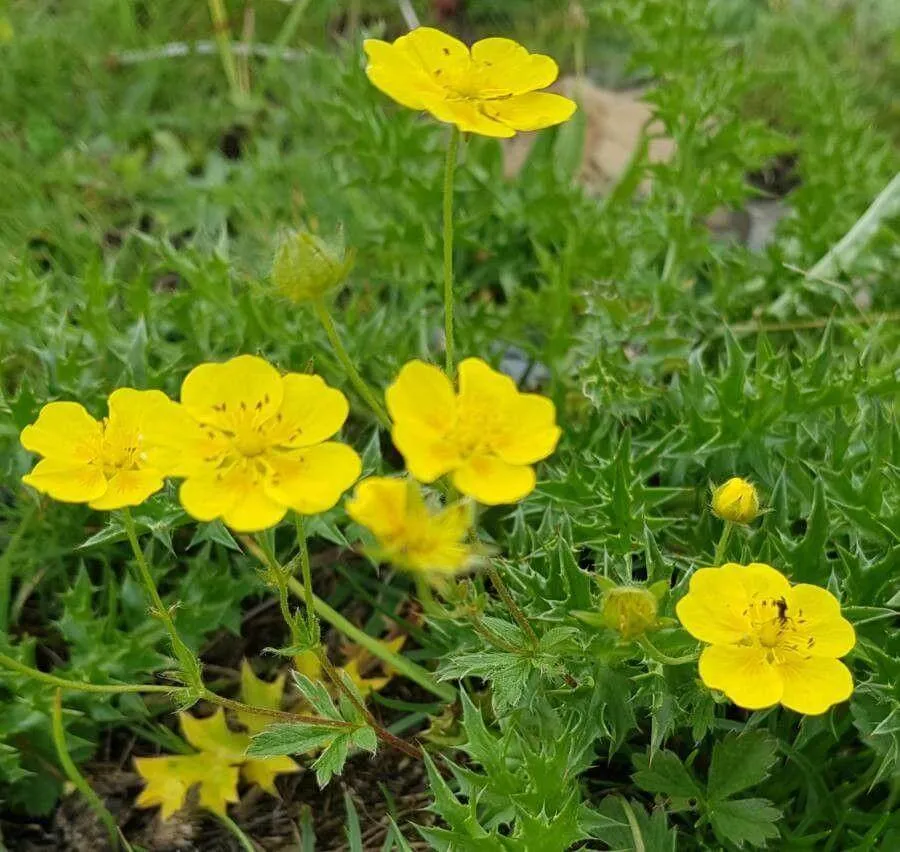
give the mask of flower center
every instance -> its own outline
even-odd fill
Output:
[[[140,456],[138,452],[139,436],[136,431],[124,434],[119,430],[110,430],[108,419],[103,420],[104,432],[101,445],[99,462],[105,476],[110,477],[119,471],[126,470],[138,469]]]
[[[805,653],[811,648],[815,640],[805,629],[806,620],[801,609],[795,612],[789,609],[786,598],[765,597],[754,600],[744,612],[749,620],[752,633],[746,639],[751,644],[756,644],[768,650],[769,661],[776,660],[779,652],[786,651]]]

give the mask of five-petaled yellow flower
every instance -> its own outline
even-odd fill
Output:
[[[403,456],[410,473],[421,482],[429,483],[450,472],[454,486],[461,492],[487,505],[515,502],[530,493],[535,485],[535,472],[531,465],[553,453],[561,433],[555,422],[555,407],[549,399],[535,394],[520,393],[510,378],[492,369],[481,359],[468,358],[459,365],[459,394],[454,393],[453,383],[437,367],[415,360],[406,364],[386,393],[387,407],[394,422],[392,433],[394,444]]]
[[[340,430],[348,414],[348,402],[341,392],[329,387],[319,376],[291,373],[283,375],[260,357],[241,355],[223,363],[205,363],[193,368],[182,384],[180,402],[154,424],[155,437],[166,447],[165,464],[171,475],[185,477],[178,495],[188,514],[203,522],[219,518],[240,533],[258,531],[276,525],[290,509],[302,514],[315,514],[332,508],[358,477],[362,466],[358,454],[346,444],[327,440]]]
[[[358,485],[352,498],[346,502],[347,513],[354,520],[371,531],[377,540],[377,557],[408,571],[430,575],[452,575],[468,568],[474,556],[473,548],[464,541],[474,519],[471,504],[460,502],[439,510],[429,509],[417,484],[411,481],[397,478],[370,477]]]
[[[551,57],[530,53],[520,44],[505,38],[489,38],[476,42],[471,49],[455,38],[433,28],[420,27],[390,43],[375,39],[365,40],[364,48],[369,60],[366,73],[374,85],[403,106],[428,112],[441,121],[455,125],[462,131],[493,137],[513,137],[517,131],[534,131],[567,121],[576,109],[576,103],[561,95],[537,91],[551,85],[558,77],[558,66]]]
[[[43,407],[36,422],[24,428],[19,439],[25,449],[43,456],[30,473],[23,477],[24,483],[62,502],[87,502],[93,509],[108,510],[138,505],[163,486],[164,473],[148,452],[146,423],[155,413],[172,403],[162,392],[119,388],[108,399],[109,416],[101,421],[94,419],[81,404],[69,401],[51,402]]]
[[[838,660],[855,646],[855,634],[852,625],[842,617],[838,600],[824,588],[806,584],[792,586],[782,574],[767,564],[755,563],[745,566],[730,563],[718,568],[702,568],[692,576],[688,594],[677,603],[676,612],[682,624],[694,637],[710,645],[701,652],[699,675],[708,687],[722,691],[736,704],[751,711],[779,704],[810,716],[823,713],[831,706],[849,698],[854,687],[849,669]]]

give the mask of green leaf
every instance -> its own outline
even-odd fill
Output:
[[[738,735],[731,733],[714,745],[707,787],[708,796],[711,801],[724,799],[762,782],[767,776],[777,757],[777,742],[763,731],[751,731]]]
[[[702,800],[703,792],[690,772],[674,752],[663,750],[654,755],[651,761],[646,755],[637,755],[632,759],[637,770],[633,777],[636,785],[649,792],[666,796],[673,800],[677,808],[679,800],[687,800],[681,803],[681,807],[687,806],[689,800]]]
[[[316,772],[316,779],[320,787],[326,786],[333,776],[341,774],[351,746],[351,734],[337,734],[311,766]]]
[[[745,842],[752,846],[762,847],[767,841],[780,836],[775,823],[781,816],[781,812],[774,808],[769,800],[757,798],[718,801],[712,804],[707,812],[715,834],[722,843],[730,843],[742,846]]]
[[[251,743],[247,750],[247,756],[261,758],[305,753],[328,743],[337,735],[334,728],[296,723],[279,724],[268,726],[268,727],[252,737]]]
[[[345,789],[343,794],[346,818],[344,828],[349,852],[364,852],[360,826],[358,814],[349,792]]]

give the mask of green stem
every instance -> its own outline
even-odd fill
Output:
[[[178,691],[180,687],[148,684],[95,684],[75,681],[60,677],[38,670],[20,662],[0,652],[0,666],[46,684],[62,689],[102,694],[149,693],[173,693]]]
[[[202,691],[203,687],[200,663],[198,659],[179,636],[170,611],[164,604],[158,592],[148,563],[138,541],[134,519],[128,507],[122,509],[123,525],[138,566],[140,579],[151,605],[151,612],[162,621],[169,635],[173,651],[180,665],[182,677],[187,685],[198,691]]]
[[[208,0],[208,6],[213,25],[215,39],[222,64],[233,99],[235,103],[242,103],[246,94],[242,89],[235,60],[230,34],[230,29],[226,10],[222,0]]]
[[[456,691],[451,685],[439,683],[428,671],[403,655],[396,653],[355,625],[321,599],[313,594],[313,605],[318,615],[346,636],[394,669],[400,674],[423,687],[446,702],[453,702],[456,698]],[[295,577],[290,577],[287,584],[297,596],[303,596],[305,592],[300,582]]]
[[[509,590],[493,563],[487,562],[487,571],[492,583],[518,625],[529,639],[532,645],[536,647],[539,643],[538,637],[524,613],[515,602]]]
[[[697,658],[696,654],[685,655],[680,657],[672,657],[659,650],[649,639],[646,635],[636,638],[638,645],[644,650],[647,655],[655,661],[667,665],[681,665],[696,662]]]
[[[222,707],[236,712],[249,714],[267,718],[280,722],[311,725],[343,729],[353,728],[357,726],[348,722],[266,708],[246,704],[242,702],[220,696],[205,688],[199,697],[203,699]]]
[[[460,130],[454,125],[451,129],[446,155],[443,185],[442,211],[443,217],[443,288],[445,319],[445,337],[446,371],[452,382],[455,372],[454,303],[453,242],[453,200],[454,176],[459,146]]]
[[[390,429],[391,423],[389,416],[377,396],[367,384],[356,368],[341,340],[332,316],[324,300],[320,298],[314,301],[313,305],[317,316],[325,331],[330,343],[348,378],[359,395],[372,410],[381,426],[386,429]]]
[[[522,653],[522,649],[515,646],[508,642],[502,637],[487,626],[481,619],[480,615],[472,609],[469,613],[470,620],[473,628],[477,634],[490,644],[499,649],[509,653],[519,655]]]
[[[725,520],[722,533],[716,547],[713,559],[713,566],[717,567],[722,565],[729,541],[733,531],[734,526],[733,522]]]
[[[226,828],[235,838],[242,849],[246,852],[257,852],[257,848],[250,839],[234,821],[224,813],[211,812]]]
[[[22,516],[17,527],[11,536],[3,553],[0,557],[0,633],[6,633],[9,623],[9,602],[12,579],[12,558],[26,532],[37,512],[38,504],[33,502]]]
[[[90,786],[78,769],[68,752],[65,740],[65,732],[62,719],[62,690],[57,688],[52,710],[52,736],[60,764],[66,776],[69,780],[84,797],[91,808],[106,827],[111,848],[118,849],[119,831],[115,820],[100,798]]]
[[[303,583],[307,622],[310,629],[310,635],[317,635],[314,631],[317,619],[314,604],[314,596],[312,584],[310,559],[305,528],[302,516],[295,513],[295,524],[296,536],[298,544]]]

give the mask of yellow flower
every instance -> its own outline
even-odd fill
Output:
[[[411,474],[421,482],[430,483],[446,473],[452,473],[453,484],[461,492],[487,505],[515,502],[530,493],[535,485],[535,473],[531,465],[553,453],[561,433],[555,422],[555,407],[549,399],[533,394],[520,394],[511,378],[493,370],[482,360],[470,357],[459,365],[459,393],[455,394],[451,382],[437,367],[415,360],[406,364],[385,396],[393,424],[392,437]]]
[[[677,603],[676,612],[682,624],[695,638],[710,645],[703,650],[699,664],[699,676],[708,687],[723,691],[734,703],[751,711],[779,704],[803,714],[822,714],[831,706],[849,698],[853,690],[852,674],[838,658],[848,653],[856,644],[853,626],[841,616],[839,601],[825,589],[807,584],[792,586],[782,574],[766,564],[756,563],[745,566],[730,563],[718,568],[702,568],[692,576],[688,594]]]
[[[411,572],[433,575],[455,574],[466,569],[470,563],[473,555],[472,548],[464,540],[472,522],[471,505],[461,502],[436,511],[427,506],[417,485],[409,480],[394,478],[370,477],[358,485],[352,498],[346,502],[346,511],[353,520],[369,529],[377,539],[377,557]]]
[[[174,404],[161,392],[119,388],[108,399],[109,416],[102,421],[95,420],[80,404],[73,402],[52,402],[43,407],[36,422],[24,428],[19,439],[25,449],[43,456],[31,472],[23,477],[23,482],[43,493],[63,502],[87,502],[93,509],[106,510],[138,505],[163,486],[164,473],[150,456],[147,438],[147,423],[162,411],[170,410]]]
[[[258,531],[276,525],[290,509],[302,514],[314,514],[333,508],[343,492],[358,478],[362,464],[356,452],[344,444],[327,440],[341,428],[348,414],[348,402],[340,391],[330,388],[319,376],[290,373],[283,376],[262,358],[243,354],[224,363],[204,363],[192,369],[181,386],[181,404],[153,424],[154,436],[165,448],[161,462],[171,475],[185,477],[178,495],[186,511],[197,520],[208,521],[221,517],[232,529],[242,532]]]
[[[493,137],[513,137],[517,131],[534,131],[567,121],[577,107],[573,101],[560,95],[536,91],[550,86],[558,76],[558,65],[548,56],[532,54],[516,42],[505,38],[489,38],[476,42],[470,50],[462,42],[436,29],[420,27],[390,43],[374,39],[367,39],[363,45],[368,58],[367,75],[374,85],[403,106],[428,112],[441,121],[455,125],[462,131]]]
[[[720,486],[713,490],[712,501],[712,511],[722,520],[743,524],[747,524],[753,521],[759,514],[759,500],[757,492],[754,486],[746,480],[738,477],[733,477]]]
[[[220,815],[225,815],[228,803],[239,802],[237,791],[239,770],[228,758],[206,753],[186,755],[134,758],[135,769],[147,784],[134,803],[140,808],[150,808],[161,805],[161,819],[166,820],[183,807],[190,789],[198,784],[198,796],[200,805]]]

